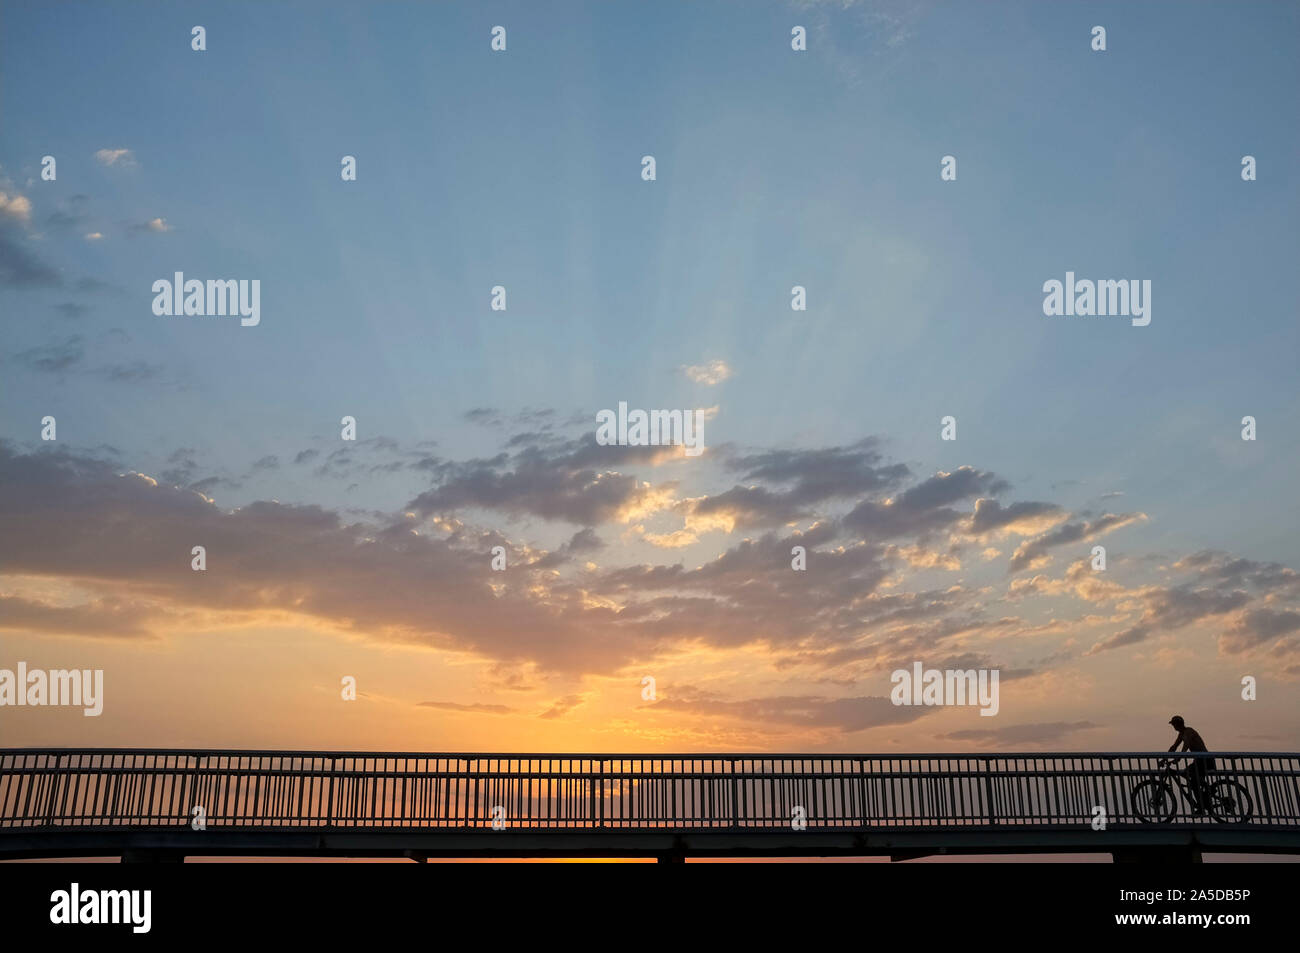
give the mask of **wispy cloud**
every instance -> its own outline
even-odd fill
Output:
[[[27,197],[15,192],[5,191],[0,191],[0,218],[7,219],[26,225],[30,223],[32,206],[30,201]]]
[[[682,372],[692,381],[709,386],[714,386],[730,378],[733,374],[732,370],[722,359],[716,359],[699,365],[688,365],[681,368]]]
[[[60,343],[35,347],[25,350],[14,355],[14,362],[32,371],[55,373],[67,371],[81,362],[84,356],[83,338],[79,335],[71,337]]]
[[[160,234],[169,232],[173,230],[172,226],[168,225],[165,219],[160,217],[156,217],[146,222],[132,224],[128,226],[128,231],[135,234],[142,233],[153,233]]]
[[[417,707],[431,708],[442,711],[478,714],[504,715],[513,713],[518,710],[505,705],[476,703],[466,704],[444,701],[426,701],[417,703]]]
[[[101,148],[94,153],[94,158],[101,164],[109,167],[130,168],[138,165],[132,150],[125,148],[114,149],[106,148]]]

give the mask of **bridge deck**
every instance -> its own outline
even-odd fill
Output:
[[[1161,753],[1056,753],[891,756],[774,754],[700,755],[391,753],[124,749],[0,749],[0,858],[161,852],[173,855],[514,856],[850,855],[1056,851],[1210,850],[1300,853],[1300,753],[1216,753],[1214,780],[1232,779],[1248,792],[1251,816],[1233,823],[1194,814],[1182,794],[1170,819],[1154,823],[1140,815],[1134,788],[1159,774]]]

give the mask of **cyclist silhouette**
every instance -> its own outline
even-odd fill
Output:
[[[1189,782],[1188,786],[1193,799],[1193,814],[1204,814],[1203,804],[1207,803],[1206,788],[1209,773],[1215,769],[1215,761],[1211,758],[1194,758],[1182,772]],[[1176,715],[1170,719],[1169,723],[1178,733],[1174,743],[1168,750],[1174,753],[1181,743],[1183,751],[1204,752],[1208,750],[1200,734],[1194,729],[1186,725],[1182,716]]]

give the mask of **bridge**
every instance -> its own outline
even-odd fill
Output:
[[[290,857],[319,856],[426,858],[649,857],[672,863],[690,857],[887,856],[896,861],[937,854],[1108,853],[1117,861],[1200,860],[1202,852],[1300,853],[1300,753],[1217,753],[1216,779],[1231,778],[1249,794],[1250,816],[1232,820],[1194,815],[1181,793],[1167,818],[1150,819],[1135,788],[1162,772],[1158,759],[1199,756],[1138,753],[1057,753],[939,755],[391,753],[296,751],[0,748],[0,858],[119,856],[125,861],[179,861],[197,855]]]

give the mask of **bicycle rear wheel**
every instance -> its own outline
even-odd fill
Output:
[[[1228,823],[1242,823],[1249,819],[1253,812],[1253,802],[1247,790],[1238,782],[1228,779],[1219,779],[1209,786],[1209,810],[1216,819]]]
[[[1176,810],[1175,794],[1171,785],[1161,780],[1151,779],[1140,783],[1134,787],[1131,793],[1131,800],[1134,812],[1139,819],[1145,823],[1168,823],[1172,818]]]

